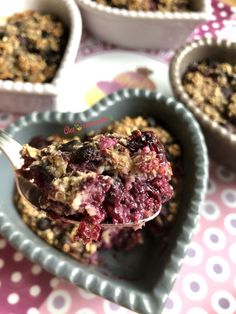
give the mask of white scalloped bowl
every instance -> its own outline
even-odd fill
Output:
[[[236,44],[225,40],[215,39],[203,39],[187,44],[178,50],[174,58],[172,59],[170,67],[170,80],[175,97],[188,107],[193,113],[201,125],[203,130],[211,157],[228,167],[236,171],[236,164],[235,160],[236,152],[236,134],[230,132],[226,128],[211,120],[195,103],[188,95],[185,91],[182,84],[182,75],[187,69],[189,65],[195,61],[199,61],[205,58],[208,58],[212,60],[217,60],[223,62],[236,63],[235,54],[236,56]]]
[[[173,49],[179,47],[196,27],[208,19],[211,14],[211,6],[209,0],[190,0],[195,12],[173,13],[168,12],[164,13],[156,11],[130,11],[123,9],[114,8],[97,3],[92,0],[76,0],[77,3],[81,10],[83,21],[88,30],[94,35],[100,39],[113,44],[129,48],[140,49]]]
[[[65,79],[69,76],[70,70],[74,63],[79,46],[82,32],[82,22],[80,12],[73,0],[16,0],[12,0],[9,2],[0,3],[0,24],[4,24],[7,17],[15,13],[22,12],[28,10],[35,10],[44,13],[48,13],[56,16],[69,28],[69,36],[66,49],[60,65],[54,78],[51,83],[42,83],[16,82],[8,80],[0,80],[0,95],[1,99],[0,106],[0,110],[22,113],[29,112],[36,110],[40,111],[54,108],[54,98],[58,93]]]

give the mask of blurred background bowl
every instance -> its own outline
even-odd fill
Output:
[[[60,87],[69,76],[71,68],[74,64],[80,43],[82,32],[82,24],[80,12],[73,0],[29,0],[12,0],[8,2],[0,3],[0,25],[5,24],[8,17],[14,14],[30,10],[52,15],[57,17],[67,27],[69,34],[67,45],[61,62],[54,78],[51,83],[42,83],[16,82],[8,80],[0,80],[0,110],[21,113],[28,113],[36,110],[41,111],[54,109],[54,100],[60,89]]]
[[[213,61],[226,62],[236,65],[236,43],[231,43],[225,40],[211,39],[202,39],[185,45],[178,51],[172,60],[170,67],[170,80],[175,97],[187,106],[191,110],[198,120],[202,127],[211,157],[221,163],[235,171],[236,171],[236,164],[235,160],[236,152],[236,135],[229,131],[224,127],[213,121],[200,109],[184,90],[182,82],[182,77],[190,65],[195,62],[200,61],[206,58]]]
[[[76,0],[81,10],[83,21],[85,26],[92,34],[100,39],[110,43],[128,48],[141,49],[174,49],[180,46],[197,26],[201,24],[209,18],[211,14],[211,6],[209,0],[190,0],[192,12],[175,12],[141,11],[129,11],[125,9],[114,8],[97,3],[91,0]]]

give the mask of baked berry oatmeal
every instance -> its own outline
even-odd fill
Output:
[[[191,0],[95,0],[98,4],[102,4],[108,6],[124,9],[138,11],[150,11],[171,12],[183,12],[190,11],[191,7],[190,4]]]
[[[50,82],[54,77],[62,58],[65,48],[67,40],[67,31],[61,22],[54,16],[47,14],[43,14],[33,11],[28,11],[21,13],[17,13],[8,18],[6,25],[0,27],[0,79],[36,83]]]
[[[107,132],[109,133],[113,132],[124,135],[130,135],[134,130],[138,129],[144,131],[151,131],[155,133],[158,138],[159,138],[165,149],[167,158],[171,164],[173,174],[170,182],[173,189],[173,194],[171,200],[162,205],[162,209],[159,215],[154,219],[146,224],[145,228],[142,228],[146,231],[150,231],[156,235],[162,235],[165,237],[172,225],[175,217],[177,213],[178,204],[182,189],[182,179],[183,175],[182,166],[182,153],[181,148],[175,138],[152,117],[146,119],[142,117],[130,118],[132,117],[126,117],[120,121],[117,121],[107,126],[107,127],[101,131],[105,133]]]
[[[87,141],[73,140],[63,144],[59,143],[53,143],[43,148],[39,149],[28,145],[24,145],[21,153],[24,163],[18,173],[25,178],[32,181],[38,188],[41,194],[39,205],[40,209],[45,211],[52,220],[73,221],[79,222],[75,236],[75,240],[82,239],[86,242],[97,241],[101,232],[101,227],[107,224],[130,224],[139,225],[141,221],[152,216],[161,208],[162,204],[166,202],[172,197],[173,191],[169,182],[172,175],[172,170],[170,164],[167,160],[164,148],[152,129],[140,131],[135,129],[130,135],[123,135],[116,133],[110,133],[94,135]]]
[[[36,210],[16,193],[15,202],[24,222],[39,236],[45,240],[49,244],[70,255],[82,263],[91,263],[95,264],[99,262],[99,252],[108,249],[125,250],[129,250],[138,245],[143,245],[147,240],[145,234],[160,238],[163,247],[168,239],[168,233],[174,222],[177,213],[179,201],[182,189],[182,167],[181,158],[182,154],[180,146],[174,137],[162,127],[152,118],[145,119],[141,117],[133,118],[127,117],[122,120],[114,123],[102,130],[103,133],[109,133],[114,132],[123,135],[129,135],[136,129],[143,130],[151,130],[157,134],[165,148],[167,157],[171,164],[173,172],[171,183],[173,187],[173,196],[171,200],[163,204],[161,212],[153,221],[149,222],[141,229],[135,231],[131,228],[115,229],[117,228],[107,229],[103,229],[99,240],[91,243],[85,243],[81,240],[73,241],[78,228],[72,224],[63,224],[58,220],[54,220],[48,219],[46,212]],[[41,137],[37,137],[32,139],[28,145],[40,149],[53,143],[63,145],[69,142],[68,140],[58,136],[52,136],[47,138]],[[77,141],[81,140],[77,135],[71,139]]]
[[[207,59],[191,64],[183,76],[183,88],[196,104],[209,118],[228,129],[228,130],[236,134],[236,66],[225,62],[218,62]]]

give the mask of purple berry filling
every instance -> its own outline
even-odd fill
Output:
[[[74,240],[81,239],[85,242],[98,241],[103,224],[110,223],[115,224],[136,223],[155,214],[160,207],[172,197],[173,191],[169,183],[172,173],[170,164],[167,160],[163,146],[153,132],[147,131],[142,132],[137,130],[129,136],[120,136],[116,134],[99,135],[92,137],[88,142],[73,141],[60,145],[49,145],[43,148],[35,149],[26,145],[23,149],[22,156],[26,164],[18,171],[21,175],[35,183],[41,191],[43,196],[40,202],[41,207],[52,220],[60,220],[64,222],[75,220],[79,223]],[[34,145],[39,147],[43,146],[39,140],[40,145]]]

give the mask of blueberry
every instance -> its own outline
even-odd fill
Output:
[[[218,62],[214,61],[216,60],[212,60],[208,58],[207,58],[204,63],[206,63],[206,65],[213,69],[216,69],[218,65]]]
[[[31,167],[29,172],[30,177],[35,180],[35,183],[41,188],[48,188],[50,185],[54,177],[53,176],[50,172],[48,172],[43,166],[37,165],[35,165]]]
[[[42,36],[43,38],[47,38],[48,36],[48,32],[44,30],[42,30]]]
[[[221,90],[224,95],[227,99],[230,99],[231,95],[232,97],[233,91],[231,87],[221,87]]]
[[[36,226],[39,230],[44,231],[50,228],[51,228],[52,224],[50,220],[47,218],[41,218],[36,222]]]
[[[224,73],[222,76],[222,73],[221,73],[214,72],[210,74],[210,76],[213,80],[217,81],[218,78],[223,77],[224,77]]]
[[[28,48],[30,46],[30,42],[29,39],[24,36],[20,35],[17,36],[17,37],[21,45],[22,46]]]
[[[22,24],[20,21],[17,21],[12,24],[14,25],[18,28],[20,28]]]
[[[198,63],[196,62],[194,62],[188,66],[188,71],[194,72],[197,71],[198,67]]]
[[[106,170],[101,174],[104,176],[111,176],[111,178],[114,174],[112,170]]]
[[[74,148],[74,147],[76,144],[80,144],[81,142],[77,140],[73,140],[68,142],[64,144],[63,143],[60,147],[60,150],[63,152],[72,152]]]
[[[62,245],[65,245],[63,244],[67,243],[67,238],[66,234],[62,232],[62,233],[59,234],[57,238],[58,242]]]

